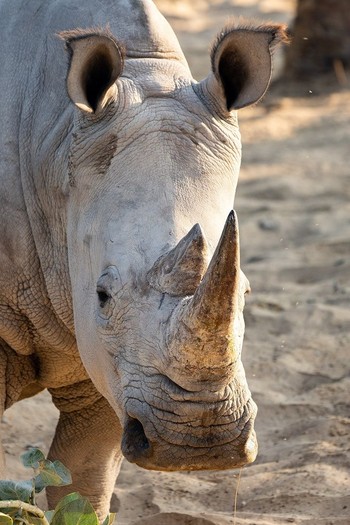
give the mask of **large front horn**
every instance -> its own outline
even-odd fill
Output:
[[[233,210],[229,215],[219,242],[208,269],[203,279],[192,298],[182,303],[172,317],[169,328],[168,344],[170,352],[188,371],[202,369],[206,369],[211,376],[223,369],[234,365],[238,355],[235,345],[234,323],[237,316],[240,270],[240,257],[238,224],[236,215]]]

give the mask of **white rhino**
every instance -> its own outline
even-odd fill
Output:
[[[272,49],[286,36],[280,25],[230,25],[220,32],[211,50],[212,72],[199,83],[194,80],[173,31],[150,0],[0,0],[1,51],[0,56],[1,127],[0,322],[1,379],[0,390],[2,411],[17,401],[47,388],[61,414],[49,457],[59,459],[72,471],[73,487],[48,491],[50,508],[67,491],[77,490],[89,497],[101,517],[106,514],[122,456],[144,468],[164,470],[224,469],[241,466],[255,460],[257,445],[253,427],[256,409],[247,385],[241,361],[244,295],[250,285],[240,269],[237,219],[232,209],[240,164],[241,148],[236,111],[261,99],[270,82]]]

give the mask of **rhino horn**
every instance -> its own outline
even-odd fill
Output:
[[[233,210],[228,217],[218,244],[207,271],[203,279],[187,307],[187,314],[188,320],[193,328],[197,326],[202,327],[209,331],[222,332],[226,335],[228,329],[232,322],[236,308],[238,293],[238,283],[240,271],[240,263],[239,240],[238,223],[236,215]]]
[[[169,336],[169,349],[174,348],[177,360],[182,362],[183,368],[189,371],[202,369],[204,375],[224,377],[225,371],[229,373],[237,358],[237,353],[234,346],[234,323],[236,316],[238,304],[238,290],[240,274],[240,257],[238,224],[236,215],[233,210],[228,217],[218,245],[203,279],[192,298],[182,304],[171,320]]]
[[[148,282],[151,286],[159,291],[175,296],[193,295],[198,287],[208,266],[209,251],[206,239],[199,224],[195,224],[186,236],[182,238],[176,246],[157,260],[147,275]]]

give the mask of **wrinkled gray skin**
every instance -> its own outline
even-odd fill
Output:
[[[240,271],[237,222],[231,213],[219,244],[227,216],[232,208],[240,163],[241,146],[235,109],[254,103],[264,94],[270,79],[272,47],[283,37],[279,26],[227,30],[219,36],[212,53],[213,71],[200,84],[194,81],[173,32],[151,2],[135,0],[51,0],[7,0],[0,3],[1,52],[0,57],[1,126],[0,265],[0,345],[1,359],[0,410],[47,387],[61,415],[49,456],[62,460],[73,471],[73,489],[88,495],[102,517],[106,513],[122,455],[146,468],[164,470],[233,468],[254,461],[257,446],[253,426],[256,410],[247,386],[240,358],[244,327],[242,312],[248,282]],[[56,33],[81,28],[109,26],[109,31],[65,32],[60,40]],[[68,490],[56,490],[48,493],[50,507]],[[218,242],[217,257],[203,278]]]

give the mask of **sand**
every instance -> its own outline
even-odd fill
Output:
[[[241,230],[242,248],[242,267],[251,282],[253,292],[247,299],[244,362],[250,386],[259,408],[257,424],[260,452],[255,464],[238,471],[187,473],[162,473],[146,471],[124,462],[112,502],[113,509],[118,510],[118,525],[278,525],[290,523],[308,525],[350,525],[350,519],[350,237],[350,91],[344,88],[331,94],[322,94],[322,86],[315,92],[306,85],[298,89],[299,97],[278,96],[273,91],[259,106],[240,111],[240,120],[244,146],[242,170],[236,201]],[[210,4],[205,0],[181,1],[159,0],[159,5],[171,20],[197,78],[204,78],[209,67],[207,48],[211,39],[226,17],[234,14],[286,21],[293,16],[294,1],[215,0]],[[21,476],[22,471],[17,458],[29,444],[48,449],[58,415],[46,393],[20,403],[7,412],[3,422],[7,460],[11,477]],[[239,479],[236,512],[233,507]],[[277,58],[279,71],[283,59],[281,55]]]

